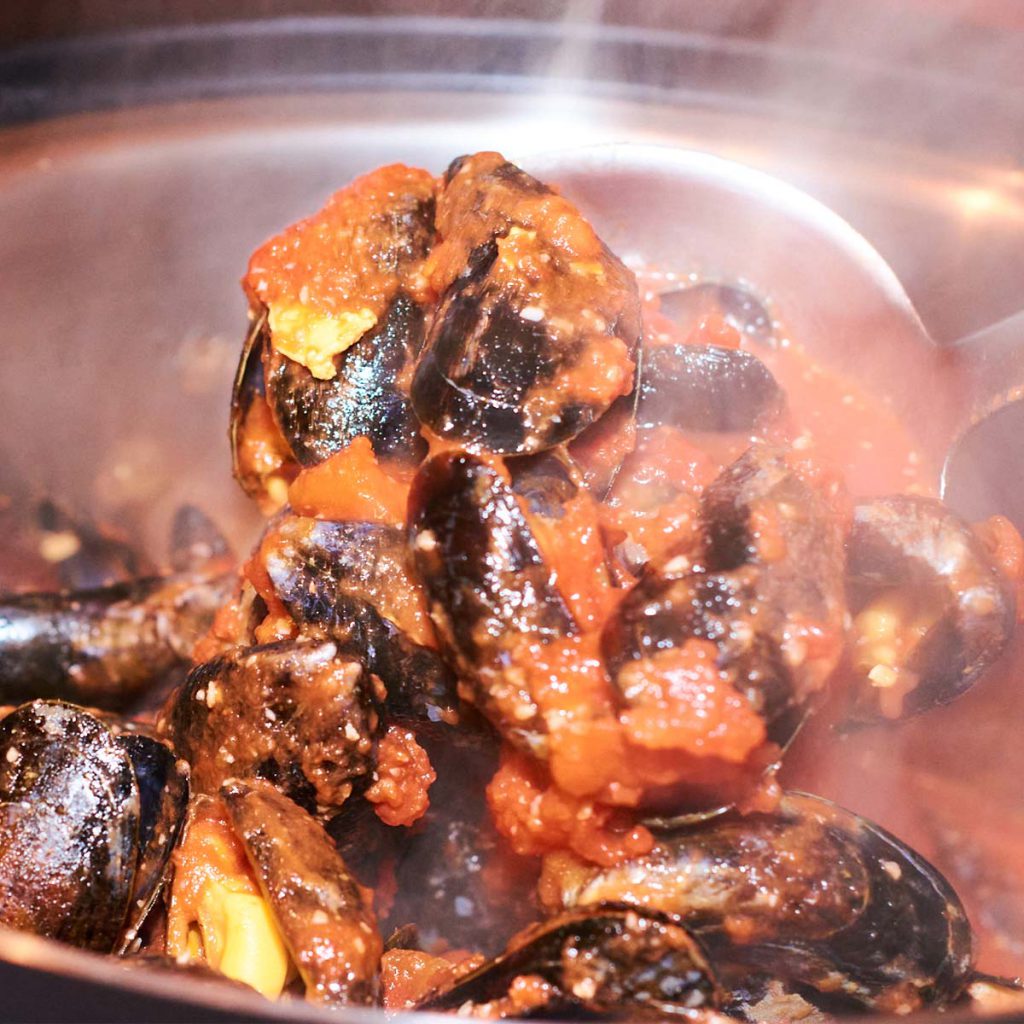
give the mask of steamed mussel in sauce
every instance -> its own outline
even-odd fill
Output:
[[[704,281],[659,297],[609,250],[568,199],[493,152],[456,159],[441,178],[400,164],[376,170],[337,193],[322,210],[259,247],[243,280],[252,315],[230,402],[234,475],[269,517],[252,556],[228,578],[181,559],[175,571],[217,592],[218,614],[194,649],[189,674],[147,726],[66,704],[35,699],[0,719],[0,915],[6,924],[105,952],[159,954],[182,966],[211,969],[274,997],[287,992],[320,1004],[419,1008],[478,1017],[813,1020],[848,1012],[906,1012],[967,1001],[980,983],[965,908],[936,867],[881,827],[824,799],[781,789],[779,769],[810,715],[877,725],[948,703],[983,677],[1013,636],[1024,543],[1003,519],[973,528],[931,496],[908,439],[899,472],[867,464],[841,428],[815,436],[829,398],[798,387],[805,358],[763,303],[741,287]],[[17,669],[16,700],[58,695],[96,704],[132,678],[114,671],[151,632],[178,652],[177,618],[156,617],[181,576],[73,595],[0,600],[0,683]],[[889,415],[860,395],[843,415]],[[114,614],[126,596],[142,597],[139,615]]]

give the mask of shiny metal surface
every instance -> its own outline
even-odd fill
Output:
[[[255,530],[255,518],[230,479],[226,434],[228,389],[244,325],[244,303],[237,283],[251,248],[282,225],[316,209],[327,194],[358,173],[395,159],[440,170],[460,152],[494,147],[538,170],[568,148],[630,143],[725,157],[804,189],[850,222],[891,263],[928,333],[945,343],[1019,310],[1024,292],[1024,174],[1004,160],[887,131],[872,132],[867,114],[836,128],[796,107],[735,102],[687,65],[685,85],[662,66],[658,87],[607,84],[600,94],[556,87],[544,76],[499,90],[476,50],[461,58],[454,48],[449,60],[471,62],[472,74],[455,64],[425,80],[390,76],[385,63],[331,85],[346,91],[179,102],[67,117],[0,131],[0,330],[5,357],[0,389],[0,490],[45,490],[128,525],[159,556],[173,509],[184,499],[201,501],[245,550]],[[759,246],[735,246],[747,226],[739,207],[708,210],[700,238],[672,232],[673,189],[659,198],[638,189],[665,152],[649,148],[626,151],[609,191],[587,193],[588,177],[552,174],[591,212],[600,231],[628,255],[751,282],[785,309],[794,332],[906,404],[926,434],[935,425],[939,391],[922,391],[920,374],[933,355],[886,364],[883,355],[869,357],[870,322],[853,331],[828,317],[857,304],[847,288],[832,294],[816,260],[766,231]],[[0,934],[0,974],[27,997],[12,1016],[28,1016],[44,994],[69,981],[115,986],[98,1019],[128,1008],[127,1017],[214,1019],[320,1019],[305,1006],[269,1006],[232,988],[145,974],[25,936]],[[520,61],[533,38],[525,23],[509,45]],[[383,62],[396,54],[364,26]],[[937,453],[948,440],[951,424],[943,422],[934,439]],[[790,195],[789,213],[818,216]],[[707,157],[686,157],[698,171],[715,169]],[[1005,129],[1024,138],[1024,112]],[[352,1013],[346,1019],[379,1021],[379,1015]],[[898,343],[918,351],[921,334]],[[817,301],[800,304],[805,283]],[[171,99],[173,85],[149,98]],[[749,181],[738,171],[737,196]]]

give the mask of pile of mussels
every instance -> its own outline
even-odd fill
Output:
[[[246,282],[254,314],[232,395],[232,441],[239,483],[274,513],[249,567],[236,571],[224,542],[189,512],[178,520],[173,573],[0,599],[0,698],[10,705],[0,723],[0,919],[5,925],[115,956],[162,954],[166,906],[197,804],[220,800],[309,1000],[329,1005],[379,1004],[396,954],[434,974],[400,1005],[488,1016],[811,1019],[817,1014],[945,1007],[962,1001],[974,976],[971,930],[957,895],[931,864],[878,826],[813,795],[771,792],[773,766],[822,695],[852,635],[852,612],[890,589],[912,585],[930,596],[928,626],[893,670],[910,680],[899,714],[917,714],[963,693],[1005,649],[1015,620],[1013,588],[969,526],[935,499],[897,494],[835,511],[836,495],[804,470],[775,424],[786,415],[786,396],[763,362],[746,349],[681,343],[646,348],[637,282],[564,198],[494,153],[456,160],[441,179],[405,168],[382,168],[337,195],[323,217],[257,253]],[[534,898],[537,860],[509,852],[509,828],[488,814],[486,793],[503,747],[551,787],[550,761],[565,751],[524,666],[591,633],[613,724],[630,712],[667,708],[660,666],[698,640],[759,736],[742,759],[669,751],[664,773],[607,817],[612,834],[648,837],[631,852],[573,859],[579,870],[549,876],[542,904]],[[712,481],[690,493],[652,472],[645,502],[689,501],[688,530],[662,544],[609,536],[593,571],[613,599],[590,619],[560,588],[547,556],[569,513],[614,502],[623,462],[663,428],[753,439]],[[411,734],[414,770],[431,777],[429,808],[393,825],[368,796],[379,781],[386,736]],[[369,495],[349,476],[332,512],[298,484],[368,438]],[[857,718],[877,716],[877,685],[848,682]],[[345,309],[311,314],[310,290],[350,301]],[[395,515],[371,511],[388,503],[374,481],[408,501]],[[284,306],[285,269],[306,277]],[[600,793],[573,806],[604,814]],[[441,958],[455,947],[487,956]]]

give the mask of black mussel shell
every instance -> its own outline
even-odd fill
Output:
[[[171,857],[182,831],[186,816],[189,794],[187,764],[176,757],[166,744],[142,733],[124,732],[116,738],[129,755],[138,786],[140,805],[138,844],[139,858],[126,925],[116,951],[122,953],[136,949],[140,940],[139,931],[159,896],[171,870]]]
[[[758,443],[724,470],[705,492],[700,506],[704,540],[700,551],[670,554],[658,564],[649,564],[604,628],[601,647],[616,680],[628,662],[651,658],[692,638],[711,641],[718,647],[718,666],[734,675],[733,683],[765,721],[770,739],[782,746],[789,742],[838,659],[845,619],[843,525],[824,495],[800,478],[788,463],[786,450]],[[836,642],[816,657],[792,640],[797,628],[809,624],[833,634]],[[755,515],[769,524],[767,529],[755,521]]]
[[[454,723],[458,714],[456,679],[435,650],[415,641],[395,623],[422,601],[404,531],[392,526],[365,522],[334,522],[287,516],[272,527],[276,539],[264,563],[279,598],[306,635],[321,633],[336,642],[341,653],[357,658],[383,682],[387,692],[381,711],[389,720],[414,722],[429,726]]]
[[[227,576],[210,577],[201,574],[144,578],[79,592],[46,592],[9,595],[0,599],[0,701],[14,702],[38,698],[68,700],[108,709],[124,710],[187,663],[192,647],[209,627],[216,610],[227,595],[231,582]]]
[[[601,345],[633,361],[642,331],[636,279],[603,244],[590,262],[575,260],[549,231],[548,236],[530,216],[539,198],[553,194],[549,188],[495,154],[478,154],[452,166],[438,201],[438,227],[448,248],[458,251],[465,265],[445,287],[429,330],[410,391],[419,419],[437,434],[459,443],[503,454],[531,454],[570,440],[599,418],[619,395],[594,385],[594,357]],[[501,247],[517,232],[531,239],[536,248],[531,275],[505,273]],[[561,219],[583,219],[566,207]],[[533,228],[516,223],[521,212]]]
[[[100,952],[111,952],[118,940],[127,915],[135,881],[140,819],[140,798],[130,755],[104,723],[83,709],[62,703],[37,701],[18,708],[0,721],[0,921],[9,927],[41,935]]]
[[[229,439],[232,457],[232,469],[234,477],[248,495],[257,496],[262,492],[262,481],[245,471],[241,460],[242,433],[246,418],[255,400],[265,397],[264,375],[262,356],[269,330],[267,326],[268,314],[266,308],[261,308],[251,323],[241,352],[233,383],[230,407]]]
[[[917,685],[904,696],[901,715],[905,717],[954,700],[972,686],[1006,649],[1014,630],[1016,609],[1012,590],[968,524],[937,499],[908,495],[895,495],[860,504],[855,508],[854,523],[848,542],[847,579],[851,605],[855,612],[886,591],[916,588],[938,613],[902,668],[918,679]],[[858,719],[878,717],[877,693],[868,683],[860,688],[853,716]]]
[[[375,998],[382,942],[372,913],[333,843],[320,824],[266,781],[228,781],[220,794],[265,896],[273,910],[290,953],[306,985],[307,1000],[328,1004],[371,1004]]]
[[[551,987],[549,998],[533,1015],[548,1017],[628,1017],[634,1019],[657,1019],[689,1016],[693,1011],[718,1005],[721,998],[714,973],[699,942],[681,925],[664,914],[615,906],[594,906],[561,914],[516,936],[505,953],[426,1000],[419,1009],[453,1011],[506,998],[513,981],[525,975],[540,979]],[[510,1006],[503,1015],[516,1012]]]
[[[378,457],[416,463],[425,455],[427,447],[409,397],[401,383],[422,345],[425,327],[425,312],[408,296],[400,292],[390,304],[381,322],[336,359],[337,374],[329,380],[319,380],[304,366],[279,353],[269,344],[265,346],[266,392],[276,420],[297,461],[304,466],[317,464],[345,447],[358,436],[368,436]]]
[[[556,586],[513,490],[496,469],[480,457],[463,452],[445,452],[427,461],[420,469],[410,492],[409,511],[410,541],[419,575],[427,589],[432,617],[442,644],[464,679],[472,686],[476,703],[506,738],[531,748],[544,730],[528,693],[500,677],[508,652],[519,641],[545,643],[577,633],[577,625]]]
[[[373,683],[361,662],[341,654],[336,643],[325,641],[286,641],[237,650],[194,668],[161,721],[161,732],[172,740],[175,750],[190,763],[193,790],[214,795],[227,780],[246,774],[267,779],[307,809],[329,816],[340,808],[352,791],[353,782],[371,771],[379,720]]]
[[[660,835],[651,854],[620,867],[602,870],[562,898],[567,905],[585,906],[610,900],[633,901],[677,915],[701,937],[714,964],[730,977],[776,979],[826,1010],[858,1008],[898,1013],[955,1002],[972,976],[972,937],[964,909],[949,883],[921,856],[875,824],[822,799],[789,792],[776,814],[728,815]]]
[[[640,396],[636,414],[638,427],[647,428],[669,425],[684,430],[719,432],[747,431],[766,423],[779,414],[785,404],[784,393],[767,367],[755,356],[743,350],[707,345],[648,346],[645,352]]]
[[[227,539],[210,517],[196,505],[186,504],[177,508],[172,522],[171,535],[171,564],[176,573],[200,573],[213,562],[234,562],[232,550]]]

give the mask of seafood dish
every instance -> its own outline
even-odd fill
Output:
[[[442,175],[395,164],[365,174],[254,251],[243,279],[250,317],[229,402],[233,474],[265,517],[255,548],[238,552],[199,508],[184,507],[174,522],[170,565],[152,566],[120,539],[47,503],[34,528],[75,541],[0,600],[0,924],[92,951],[194,976],[213,974],[274,999],[499,1018],[813,1021],[979,1006],[986,987],[1014,994],[1015,982],[988,976],[965,900],[924,854],[864,815],[794,785],[789,766],[811,734],[855,746],[871,730],[897,731],[986,683],[1007,655],[1024,608],[1024,540],[1004,516],[971,524],[940,500],[914,436],[883,400],[818,364],[785,329],[785,311],[744,283],[697,280],[622,261],[563,193],[491,151],[456,158]]]

